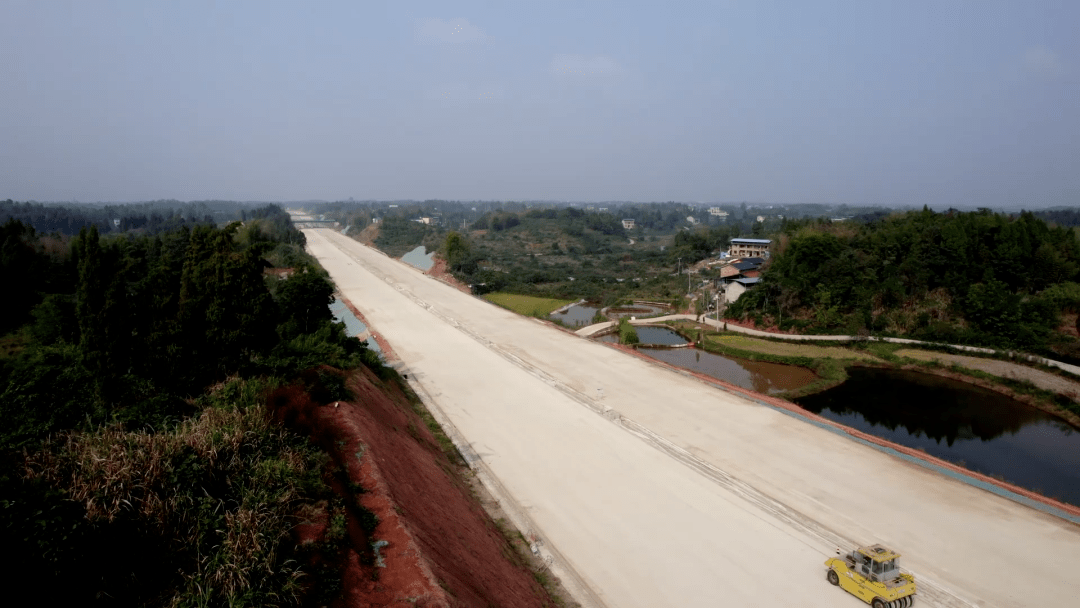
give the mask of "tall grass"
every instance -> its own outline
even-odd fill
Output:
[[[301,602],[303,569],[297,560],[290,534],[301,506],[329,498],[332,494],[320,477],[328,458],[304,439],[269,421],[260,404],[260,397],[274,380],[232,380],[219,387],[200,413],[165,431],[132,431],[115,424],[84,432],[71,432],[54,438],[26,460],[26,477],[64,489],[68,498],[81,506],[98,539],[113,539],[112,551],[134,550],[155,544],[161,555],[144,555],[141,559],[161,562],[177,569],[177,579],[164,588],[137,589],[138,599],[157,598],[172,606],[211,604],[239,606],[291,605]],[[113,595],[131,594],[131,589],[104,588],[99,591]],[[149,580],[170,579],[168,572],[141,577]]]

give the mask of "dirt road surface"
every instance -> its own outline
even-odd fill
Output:
[[[427,400],[444,415],[525,515],[555,560],[556,572],[575,573],[583,603],[615,607],[710,606],[865,606],[861,601],[826,583],[823,562],[840,547],[881,542],[903,553],[903,565],[919,578],[918,606],[1073,606],[1080,595],[1080,579],[1068,575],[1069,564],[1080,562],[1080,526],[980,489],[784,412],[629,355],[514,314],[467,295],[331,230],[305,230],[309,249],[328,270],[340,290],[392,346]]]

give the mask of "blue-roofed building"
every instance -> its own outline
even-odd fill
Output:
[[[731,242],[729,250],[729,255],[736,258],[759,257],[767,259],[770,255],[771,239],[765,239],[733,238]]]

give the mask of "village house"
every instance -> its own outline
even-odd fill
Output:
[[[761,280],[757,277],[751,278],[737,278],[725,286],[725,299],[728,304],[736,302],[741,295]]]
[[[622,219],[622,224],[623,228],[629,230],[634,229],[635,225],[635,219]]]
[[[768,258],[770,254],[769,251],[771,244],[771,240],[767,239],[758,239],[736,238],[731,240],[729,255],[732,257],[755,257]]]
[[[763,257],[746,257],[737,258],[725,263],[720,269],[720,278],[715,281],[715,289],[724,291],[727,304],[735,302],[740,296],[759,282],[760,278],[761,267],[765,261]]]

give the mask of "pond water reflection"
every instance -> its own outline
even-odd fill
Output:
[[[646,344],[672,346],[688,344],[688,340],[674,330],[664,327],[640,326],[635,328],[641,344]]]
[[[658,348],[640,347],[637,351],[674,366],[704,374],[728,382],[737,386],[765,394],[776,394],[786,391],[800,388],[816,380],[817,376],[810,370],[802,367],[729,357],[693,348]],[[666,331],[678,337],[677,345],[687,341],[671,329],[647,327],[637,328],[642,343],[649,343],[641,331],[654,329]],[[618,343],[618,334],[607,334],[596,339],[604,342]],[[650,342],[654,344],[662,344],[662,342]]]
[[[572,327],[586,326],[592,324],[595,315],[599,308],[591,306],[579,304],[574,304],[564,311],[551,313],[551,317],[557,319],[567,326]]]
[[[835,421],[902,445],[923,450],[929,454],[1068,502],[1080,506],[1080,434],[1068,424],[1037,409],[990,390],[950,379],[912,371],[851,368],[847,382],[826,391],[795,400],[801,407]]]
[[[639,351],[669,364],[705,374],[741,387],[765,394],[775,394],[802,387],[818,378],[811,370],[802,367],[766,362],[752,361],[711,353],[694,348],[668,349],[641,348]]]

